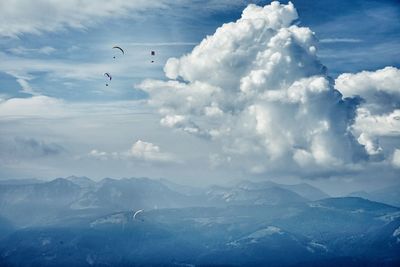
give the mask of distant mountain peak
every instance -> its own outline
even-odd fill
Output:
[[[400,185],[393,185],[391,186],[375,190],[369,192],[363,191],[358,191],[350,193],[348,196],[360,197],[366,199],[373,201],[380,202],[394,206],[399,207],[400,207]]]
[[[288,190],[299,195],[304,198],[312,201],[327,198],[331,197],[321,190],[309,184],[304,182],[297,184],[293,184],[289,185],[285,184],[281,184],[271,181],[262,181],[256,182],[245,180],[236,184],[235,188],[239,188],[249,190],[255,190],[266,189],[274,187],[283,189]]]
[[[95,182],[89,178],[85,176],[77,177],[79,176],[68,176],[70,177],[66,177],[65,179],[72,182],[73,183],[83,188],[86,187],[94,186]]]

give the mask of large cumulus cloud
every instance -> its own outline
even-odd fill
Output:
[[[366,144],[359,141],[352,131],[352,126],[356,117],[358,107],[363,100],[359,97],[344,97],[334,86],[334,81],[328,76],[326,67],[322,65],[317,56],[317,39],[309,28],[296,26],[298,15],[292,3],[285,5],[275,2],[264,7],[249,5],[243,12],[241,18],[235,22],[224,24],[212,35],[207,37],[188,54],[181,57],[169,59],[164,68],[168,81],[146,80],[138,86],[150,94],[149,103],[158,108],[161,115],[161,124],[187,132],[208,139],[220,148],[220,153],[209,155],[213,165],[223,164],[240,166],[253,173],[278,172],[304,174],[331,172],[341,169],[352,170],[358,164],[366,161],[370,157]]]

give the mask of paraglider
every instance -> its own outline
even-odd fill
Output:
[[[136,211],[133,216],[133,219],[136,220],[139,218],[140,213],[144,212],[143,211],[142,209],[137,211]],[[141,219],[142,221],[144,220],[142,219]]]
[[[112,76],[108,73],[104,73],[104,76],[108,79],[106,80],[111,81],[112,80]],[[108,82],[107,81],[106,86],[109,86]]]
[[[125,54],[124,50],[120,47],[118,46],[113,46],[112,49],[116,49],[120,51],[121,53],[122,51],[123,56]],[[116,57],[117,56],[113,56],[114,60]]]
[[[155,51],[151,51],[151,56],[155,57],[153,56],[155,56]],[[154,63],[154,60],[152,58],[151,63]]]

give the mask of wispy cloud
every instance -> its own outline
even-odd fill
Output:
[[[121,152],[107,152],[96,149],[91,150],[87,155],[88,157],[103,161],[110,160],[134,160],[144,162],[163,163],[172,162],[178,163],[176,156],[170,153],[162,151],[159,145],[144,141],[138,140],[131,146],[130,150]]]
[[[134,16],[139,12],[151,8],[166,8],[165,1],[144,1],[140,0],[134,1],[125,1],[121,0],[109,1],[104,0],[92,1],[71,0],[62,2],[53,0],[41,0],[33,2],[28,0],[17,0],[15,1],[8,1],[7,4],[2,4],[0,10],[0,36],[15,37],[25,33],[38,34],[45,32],[53,32],[67,28],[84,29],[89,26],[97,23],[106,18]]]
[[[358,43],[363,42],[363,40],[354,38],[325,38],[320,40],[320,43]]]
[[[134,42],[132,43],[126,43],[125,46],[194,46],[198,44],[199,43],[193,42],[146,42],[140,43]]]
[[[24,158],[47,157],[56,156],[66,152],[65,148],[59,144],[53,142],[49,142],[33,138],[21,137],[16,137],[10,140],[2,138],[0,142],[2,148],[0,152],[0,161],[4,161],[17,160],[20,158]]]
[[[38,93],[34,90],[26,79],[21,78],[17,78],[17,80],[16,80],[21,87],[21,92],[32,95],[38,95]]]
[[[131,60],[125,59],[126,64],[113,64],[113,62],[104,60],[99,62],[95,59],[90,62],[84,62],[79,60],[59,59],[55,58],[55,59],[48,60],[40,58],[27,58],[23,56],[16,56],[3,53],[0,52],[0,72],[3,72],[14,77],[20,86],[21,86],[22,92],[34,95],[38,94],[36,89],[35,91],[29,82],[36,78],[45,76],[49,79],[68,81],[91,81],[96,80],[100,82],[103,81],[103,72],[118,73],[119,78],[129,76],[132,69],[136,69],[142,67],[144,59],[139,58],[135,54]]]
[[[84,116],[103,117],[107,116],[114,117],[128,117],[140,114],[154,114],[156,113],[145,104],[145,101],[131,100],[133,101],[117,101],[102,103],[80,102],[81,103],[63,101],[63,100],[57,98],[41,95],[24,98],[14,98],[0,99],[0,122],[4,121],[15,120],[48,119],[80,118]]]
[[[45,46],[38,48],[29,48],[23,46],[19,46],[12,48],[11,48],[7,50],[13,54],[20,55],[38,54],[49,55],[57,51],[54,47],[49,46]]]
[[[24,0],[14,0],[0,5],[0,36],[11,37],[17,37],[23,34],[40,34],[44,32],[53,32],[68,29],[85,29],[101,22],[107,19],[133,18],[140,17],[142,12],[149,10],[153,12],[159,12],[174,11],[179,8],[185,8],[183,16],[193,13],[186,9],[199,9],[211,11],[218,9],[226,9],[230,7],[244,5],[246,1],[240,0],[209,0],[201,1],[179,0],[174,1],[164,0],[153,1],[139,0],[126,1],[124,0],[115,0],[111,1],[103,0],[89,0],[85,1],[77,0],[71,0],[62,2],[55,0],[40,0],[36,1]]]

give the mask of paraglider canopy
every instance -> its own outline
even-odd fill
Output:
[[[117,49],[121,51],[123,55],[124,54],[126,53],[124,51],[121,47],[117,46],[113,46],[113,49]]]
[[[107,80],[111,81],[112,80],[112,76],[108,73],[104,73],[104,75],[107,79]],[[106,83],[106,87],[107,86],[110,84]]]
[[[125,52],[124,51],[121,47],[117,46],[113,46],[112,49],[116,49],[120,51],[120,53],[121,51],[124,56]],[[114,56],[113,58],[115,59],[117,57]]]
[[[143,212],[142,208],[141,210],[136,211],[133,216],[134,221],[136,219],[138,219],[139,214]]]

